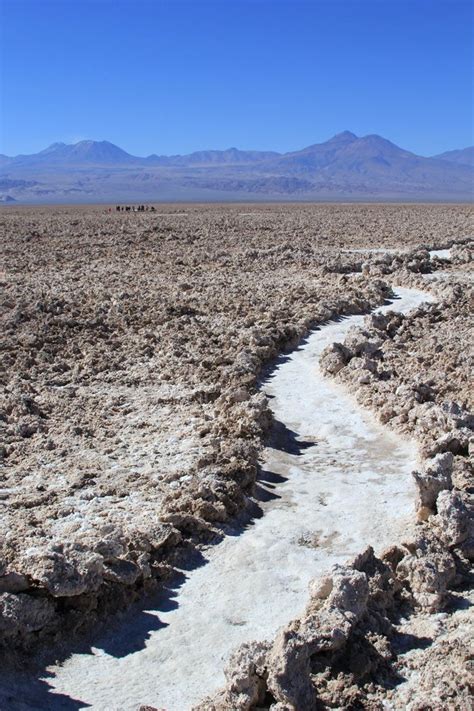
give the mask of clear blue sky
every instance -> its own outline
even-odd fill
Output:
[[[345,128],[359,134],[378,133],[411,150],[426,155],[472,144],[472,2],[463,0],[133,0],[2,0],[2,117],[0,152],[10,154],[35,152],[55,141],[73,142],[85,138],[110,140],[134,154],[183,153],[206,148],[227,148],[291,150],[322,141]]]

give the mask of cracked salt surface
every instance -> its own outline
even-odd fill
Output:
[[[74,654],[61,666],[51,667],[45,681],[50,687],[48,710],[88,708],[100,711],[135,711],[141,703],[172,711],[185,711],[224,683],[223,669],[232,650],[247,640],[272,638],[278,628],[302,612],[307,601],[307,590],[310,580],[371,544],[378,550],[403,538],[412,519],[414,493],[410,473],[416,464],[416,444],[384,429],[368,412],[362,411],[343,388],[319,374],[318,359],[325,345],[343,340],[350,326],[362,323],[363,316],[352,316],[316,329],[293,353],[282,357],[261,388],[269,396],[276,423],[272,446],[266,447],[258,490],[263,515],[238,535],[231,535],[204,553],[207,563],[191,572],[172,602],[164,609],[147,610],[146,645],[137,651],[129,651],[138,621],[131,612],[119,626],[95,639],[91,654]],[[418,290],[399,288],[397,301],[379,310],[407,311],[431,297]],[[8,706],[13,709],[35,709],[34,703]],[[129,652],[124,656],[112,653],[121,647]]]

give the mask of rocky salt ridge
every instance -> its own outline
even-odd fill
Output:
[[[417,489],[417,534],[400,545],[393,546],[377,559],[371,547],[321,580],[313,581],[306,613],[282,629],[273,642],[245,644],[235,652],[226,670],[227,685],[220,693],[203,701],[194,711],[215,711],[265,709],[276,711],[296,711],[317,708],[419,709],[449,709],[467,711],[471,703],[473,618],[464,605],[474,603],[471,572],[474,555],[474,537],[472,489],[473,415],[466,410],[470,381],[463,369],[463,338],[471,343],[472,324],[466,319],[456,353],[462,359],[449,369],[454,381],[451,389],[462,403],[441,400],[441,383],[446,376],[439,363],[435,366],[440,375],[427,384],[420,375],[420,355],[416,359],[416,327],[403,339],[403,325],[414,324],[425,316],[435,330],[443,319],[451,323],[460,311],[467,317],[469,294],[447,278],[431,285],[440,302],[423,305],[404,317],[397,313],[366,316],[364,328],[354,328],[343,344],[332,344],[322,353],[321,366],[326,373],[348,385],[362,404],[374,408],[382,421],[418,438],[424,466],[413,474]],[[415,256],[386,256],[377,264],[366,264],[366,273],[396,273],[398,283],[420,281],[413,273],[413,261],[418,262],[419,272],[429,271],[430,254],[422,252]],[[398,369],[393,367],[388,346],[399,338],[413,348],[415,353],[404,352]],[[452,251],[453,261],[464,265],[472,261],[472,249],[465,243]],[[432,360],[437,352],[445,353],[441,329],[441,343],[429,344],[426,354]],[[415,640],[424,635],[429,642],[426,651]],[[429,325],[421,323],[424,333]]]

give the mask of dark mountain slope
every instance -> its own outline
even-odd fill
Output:
[[[461,165],[466,165],[474,167],[474,146],[473,146],[462,149],[449,151],[434,156],[434,158],[455,163]]]
[[[287,154],[276,160],[266,164],[266,168],[287,175],[293,175],[312,180],[317,184],[330,182],[348,186],[352,184],[365,185],[367,189],[406,190],[410,192],[417,188],[420,192],[453,191],[468,192],[472,189],[474,173],[467,166],[450,164],[434,158],[425,158],[405,150],[377,135],[370,135],[359,138],[347,131],[324,143],[311,146],[300,151]]]

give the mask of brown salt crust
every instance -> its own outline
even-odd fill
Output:
[[[7,353],[14,354],[7,366],[7,459],[23,481],[28,469],[39,465],[38,450],[50,465],[61,455],[72,471],[66,492],[86,491],[114,506],[137,481],[101,475],[108,446],[115,444],[103,423],[112,409],[138,409],[128,401],[130,388],[141,387],[146,400],[149,396],[141,383],[161,368],[160,396],[151,404],[187,412],[200,406],[200,436],[212,440],[196,461],[187,462],[185,477],[194,472],[177,495],[169,492],[173,482],[185,478],[172,470],[165,475],[157,503],[164,510],[144,525],[110,526],[80,534],[80,546],[68,539],[54,540],[49,553],[41,559],[46,518],[70,515],[63,491],[49,491],[41,481],[26,498],[20,494],[9,503],[16,521],[24,517],[15,534],[10,526],[4,547],[4,586],[17,586],[2,602],[7,625],[18,625],[20,602],[41,599],[46,603],[44,612],[30,610],[29,627],[7,635],[8,642],[33,642],[57,634],[57,623],[68,618],[76,626],[127,603],[165,577],[177,549],[187,538],[207,535],[219,521],[237,513],[251,491],[259,448],[269,419],[264,401],[251,394],[261,365],[295,342],[312,326],[338,313],[362,311],[378,304],[386,293],[379,278],[386,270],[379,257],[330,254],[314,231],[313,218],[322,214],[328,223],[362,214],[359,208],[322,208],[306,210],[306,225],[299,209],[277,215],[284,238],[275,234],[274,215],[258,210],[257,228],[243,230],[247,242],[235,246],[243,226],[234,212],[198,212],[197,225],[187,217],[159,224],[140,215],[140,220],[78,214],[64,233],[64,213],[9,213],[10,261],[6,308]],[[106,406],[97,419],[97,396],[92,409],[85,390],[98,385],[98,394],[104,397],[104,384],[129,388],[117,403],[105,394]],[[66,451],[73,437],[81,437],[82,450],[103,454],[81,470]],[[403,264],[405,282],[422,284],[417,272],[428,268],[425,255],[408,256]],[[411,226],[427,221],[430,211],[409,206],[404,213]],[[363,209],[373,218],[381,214],[398,223],[401,211],[385,207]],[[147,270],[156,259],[170,272],[163,278],[152,280]],[[448,210],[462,234],[469,210]],[[198,332],[192,358],[186,357],[187,331]],[[367,237],[367,245],[385,241],[377,226]],[[345,246],[364,246],[364,240],[349,234],[341,243]],[[225,279],[201,274],[201,266],[225,272]],[[159,318],[153,317],[151,295],[160,294]],[[26,282],[20,295],[15,282],[19,273]],[[116,272],[113,257],[118,251],[122,273]],[[152,501],[157,482],[145,492]],[[186,385],[177,389],[166,385],[177,381]],[[135,366],[150,359],[152,368]],[[269,269],[272,277],[262,276],[263,266]],[[48,620],[39,632],[42,613]],[[24,214],[31,215],[30,234]],[[387,274],[402,272],[398,264]],[[55,282],[60,271],[65,284]],[[68,429],[79,413],[79,423]],[[210,321],[212,309],[220,315]],[[243,268],[251,274],[242,279]],[[293,229],[292,241],[285,236]]]
[[[42,628],[21,635],[21,618],[6,604],[5,615],[15,615],[15,632],[4,635],[9,648],[70,631],[130,602],[165,579],[180,550],[221,535],[221,524],[246,507],[252,492],[262,440],[270,420],[264,397],[254,392],[260,368],[286,347],[293,345],[313,326],[338,314],[367,311],[388,296],[383,281],[361,275],[361,257],[323,251],[321,238],[305,233],[319,231],[312,223],[315,214],[334,221],[334,209],[297,210],[277,215],[283,236],[276,235],[274,214],[258,209],[254,221],[243,220],[233,211],[194,210],[182,217],[120,216],[78,211],[11,211],[6,217],[7,267],[5,310],[6,360],[3,412],[6,472],[2,491],[2,594],[48,597],[57,614]],[[304,214],[307,224],[301,234],[294,233]],[[348,210],[336,208],[337,219],[345,219]],[[461,230],[465,210],[455,210]],[[148,466],[158,447],[156,469]]]

